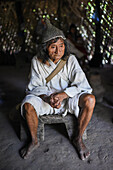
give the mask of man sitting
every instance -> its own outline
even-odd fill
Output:
[[[28,125],[31,136],[31,140],[29,144],[21,150],[21,156],[26,160],[31,153],[31,152],[39,146],[37,136],[38,121],[38,117],[42,115],[54,114],[65,113],[65,117],[67,112],[67,111],[76,116],[78,121],[78,125],[75,136],[73,140],[73,143],[81,159],[84,160],[89,157],[90,153],[86,147],[83,142],[82,136],[92,116],[95,103],[95,97],[91,94],[92,90],[87,80],[85,75],[80,66],[75,56],[71,54],[69,54],[65,36],[62,31],[55,27],[46,19],[46,25],[47,27],[42,37],[42,42],[39,47],[37,55],[32,59],[30,79],[27,90],[26,96],[22,102],[21,109],[21,115],[25,118]],[[47,83],[46,79],[56,67],[57,67],[61,60],[66,61],[66,63],[56,75]],[[80,112],[79,110],[80,107]]]

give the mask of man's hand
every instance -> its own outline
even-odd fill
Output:
[[[51,96],[50,94],[50,103],[48,103],[52,106],[51,107],[59,109],[61,107],[61,103],[58,98],[54,96],[56,94],[52,94]]]
[[[56,93],[49,95],[51,96],[43,95],[39,96],[43,99],[42,100],[49,104],[50,104],[51,107],[59,109],[61,106],[62,101],[67,98],[68,98],[68,95],[64,92],[60,92],[62,93]]]
[[[51,95],[50,96],[50,103],[51,107],[59,109],[61,106],[62,101],[67,98],[68,98],[68,95],[64,92],[60,93],[55,93]]]

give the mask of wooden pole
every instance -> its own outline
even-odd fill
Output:
[[[96,8],[95,7],[96,16],[95,20],[96,30],[95,45],[95,50],[93,58],[90,63],[90,66],[96,67],[100,67],[102,64],[102,56],[100,52],[101,38],[101,31],[100,22],[101,18],[100,13],[100,0],[95,0]]]
[[[60,29],[61,27],[61,12],[62,0],[58,0],[58,7],[57,11],[58,19],[58,25]]]

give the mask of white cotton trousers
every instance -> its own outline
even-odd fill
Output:
[[[45,102],[39,97],[32,94],[30,94],[26,95],[26,96],[22,102],[21,107],[21,114],[24,118],[24,116],[23,109],[24,111],[23,107],[25,103],[30,103],[34,108],[38,117],[44,115],[59,114],[63,115],[61,116],[66,116],[67,112],[71,112],[70,113],[75,115],[77,118],[79,114],[79,108],[78,104],[79,98],[83,93],[79,93],[79,94],[71,98],[69,98],[63,101],[61,107],[59,109],[53,108],[47,103]]]

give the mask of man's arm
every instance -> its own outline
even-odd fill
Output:
[[[26,90],[27,90],[26,93],[29,94],[33,94],[37,96],[39,96],[45,94],[47,95],[49,92],[47,85],[46,87],[46,82],[44,76],[41,75],[41,71],[42,71],[40,67],[40,63],[35,56],[32,60],[31,65],[30,79]]]
[[[64,88],[64,92],[70,97],[73,97],[78,94],[85,92],[86,93],[91,93],[92,91],[92,89],[87,79],[85,74],[79,64],[77,60],[74,55],[72,55],[69,57],[68,64],[68,76],[70,83],[68,87],[67,86],[65,90]]]
[[[49,104],[50,104],[51,107],[59,109],[61,106],[62,101],[67,98],[70,97],[64,92],[60,92],[62,93],[56,93],[49,95],[51,96],[43,95],[38,96],[41,97],[43,101],[44,101]]]

